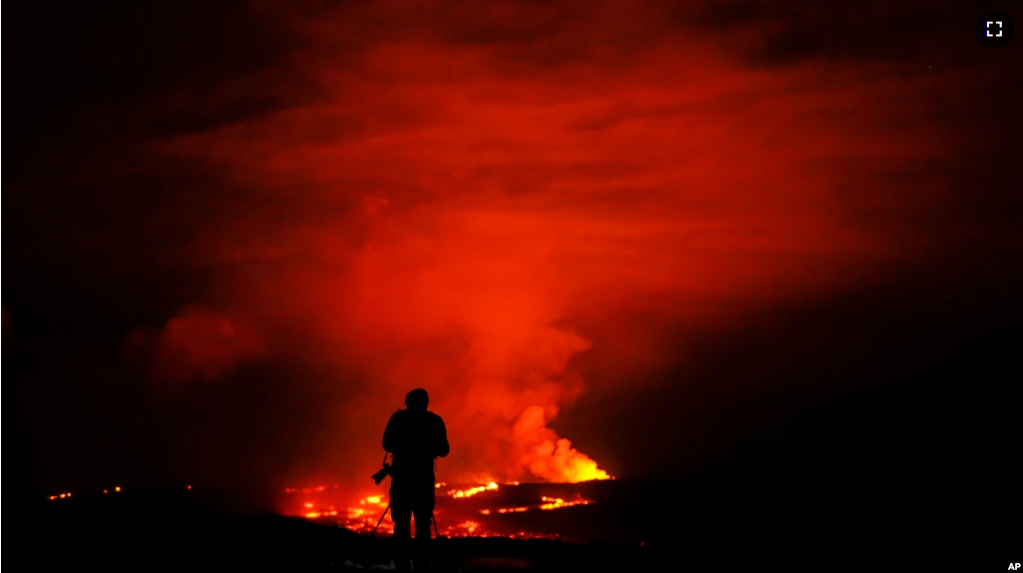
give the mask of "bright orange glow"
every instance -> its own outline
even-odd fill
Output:
[[[186,488],[188,490],[192,490],[192,485],[187,485]]]
[[[536,448],[524,453],[522,462],[535,475],[542,476],[550,481],[571,483],[595,480],[608,480],[611,476],[597,466],[596,462],[574,449],[569,440],[548,438],[541,441]],[[548,415],[542,407],[529,407],[522,413],[513,428],[513,435],[523,436],[522,441],[527,436],[538,436],[551,433],[546,427]]]
[[[590,503],[589,501],[582,500],[567,502],[561,499],[555,498],[542,497],[542,505],[540,505],[540,510],[550,510],[579,505],[586,505]]]
[[[386,507],[387,503],[384,501],[382,496],[377,495],[375,496],[369,496],[359,500],[359,505],[376,505],[382,507]]]
[[[293,507],[302,509],[289,514],[316,520],[328,518],[336,519],[337,524],[350,530],[363,533],[370,533],[384,515],[377,532],[385,535],[393,532],[393,523],[384,511],[388,504],[387,495],[371,495],[351,500],[354,504],[343,511],[338,511],[332,504],[330,497],[318,502],[307,497]],[[439,506],[441,534],[449,537],[468,536],[486,537],[496,535],[488,530],[486,524],[465,518],[467,514],[459,510]],[[512,507],[487,507],[479,509],[470,506],[465,509],[478,515],[493,518],[498,516],[545,510],[555,510],[593,503],[580,498],[570,501],[559,497],[541,496],[535,505],[524,505]],[[452,500],[464,500],[486,492],[499,492],[502,486],[495,481],[474,487],[448,490],[447,497]],[[510,537],[519,538],[557,538],[557,535],[525,532],[518,532]],[[285,488],[285,494],[299,494],[305,491],[309,493],[303,495],[314,496],[318,494],[318,488]],[[462,505],[462,501],[452,501],[456,506]],[[499,497],[487,498],[497,502]],[[508,487],[516,485],[509,482]],[[452,519],[449,525],[446,519]]]
[[[120,486],[116,486],[114,489],[115,492],[120,492],[121,490]]]
[[[498,513],[502,514],[509,513],[516,513],[528,511],[529,508],[523,507],[517,507],[513,508],[504,508],[498,509]]]
[[[480,524],[476,522],[472,521],[466,521],[459,524],[453,529],[460,530],[465,533],[464,534],[468,535],[472,535],[481,529]]]
[[[463,490],[448,490],[447,495],[457,498],[466,498],[488,491],[495,491],[499,489],[499,485],[493,481],[484,486],[479,486]]]
[[[105,489],[102,491],[104,495],[108,494],[108,490],[106,489]]]

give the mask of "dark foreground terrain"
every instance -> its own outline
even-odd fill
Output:
[[[1007,554],[1012,538],[986,533],[982,523],[973,528],[977,535],[956,538],[953,531],[940,532],[907,526],[900,537],[900,526],[885,515],[878,515],[875,523],[856,521],[843,528],[811,523],[797,530],[784,516],[763,515],[759,526],[740,536],[737,516],[722,511],[716,520],[710,513],[683,515],[682,508],[647,498],[641,504],[631,500],[615,520],[607,516],[615,508],[607,503],[602,517],[593,505],[574,515],[591,527],[602,519],[622,530],[662,532],[641,545],[620,536],[604,541],[577,543],[539,539],[475,538],[438,539],[433,545],[439,571],[741,571],[745,570],[860,571],[1006,571],[1008,563],[1022,560]],[[4,513],[4,543],[8,565],[17,562],[32,570],[148,571],[152,570],[313,571],[372,570],[372,566],[390,562],[389,538],[359,535],[337,527],[265,513],[243,512],[223,496],[200,491],[124,492],[117,494],[69,499],[12,507],[10,499]],[[574,507],[556,516],[561,520],[571,519]]]

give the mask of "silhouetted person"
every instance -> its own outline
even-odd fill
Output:
[[[411,526],[413,516],[415,520],[415,543],[418,547],[417,557],[425,557],[425,547],[431,536],[431,523],[435,506],[435,459],[448,455],[450,449],[445,425],[441,417],[427,410],[429,397],[425,389],[415,389],[407,394],[405,400],[406,409],[400,410],[391,416],[383,435],[383,448],[392,455],[390,501],[397,554],[396,566],[407,568],[412,556]]]

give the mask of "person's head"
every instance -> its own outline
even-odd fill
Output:
[[[418,411],[423,411],[427,410],[429,399],[427,391],[421,388],[417,388],[408,393],[405,398],[405,405],[409,410]]]

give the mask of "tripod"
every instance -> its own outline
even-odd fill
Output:
[[[389,502],[373,530],[371,534],[373,536],[375,536],[378,529],[382,522],[384,518],[387,514],[390,509],[391,504]]]
[[[377,531],[391,507],[390,499],[378,522],[372,531],[371,536],[375,536]],[[431,509],[431,522],[433,526],[435,535],[438,539],[440,536],[436,521],[435,512]],[[387,460],[389,453],[385,452],[382,462],[386,470],[388,468],[387,464]],[[434,473],[436,473],[437,467],[436,457],[434,460]],[[392,520],[393,518],[393,511],[392,513]],[[392,456],[392,462],[393,460],[393,454]]]
[[[370,535],[375,536],[377,531],[381,524],[391,507],[390,501]],[[440,536],[436,521],[435,512],[431,511],[431,520],[436,538],[440,538]]]

